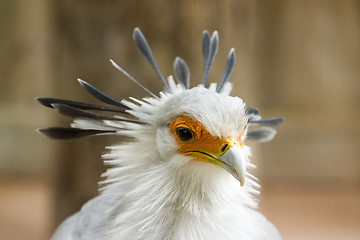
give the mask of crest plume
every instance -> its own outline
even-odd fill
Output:
[[[90,112],[88,110],[118,113],[126,115],[130,115],[131,107],[109,96],[95,87],[83,80],[79,79],[78,80],[82,87],[94,97],[102,102],[114,106],[108,107],[68,100],[53,98],[37,98],[36,100],[45,106],[56,109],[61,113],[67,116],[78,118],[86,119],[90,121],[118,121],[129,122],[137,124],[144,124],[142,122],[124,117],[114,117]],[[125,128],[112,126],[111,130],[103,130],[93,129],[95,125],[92,125],[92,129],[86,129],[77,128],[70,130],[72,128],[49,128],[40,130],[40,132],[49,137],[65,140],[93,135],[108,134],[118,134]],[[214,32],[211,37],[207,31],[204,31],[202,39],[202,52],[204,63],[203,77],[200,84],[205,87],[210,68],[218,50],[219,40],[217,31]],[[161,81],[166,92],[170,93],[171,89],[159,69],[154,58],[150,47],[146,39],[138,27],[134,29],[133,38],[137,48],[141,54],[150,64]],[[174,74],[179,83],[186,89],[190,89],[190,71],[185,61],[179,57],[176,57],[174,63]],[[267,119],[262,119],[257,109],[249,108],[247,112],[250,126],[275,126],[281,124],[283,119],[279,117]],[[229,53],[226,64],[223,76],[216,88],[216,92],[220,93],[231,76],[235,65],[235,50],[232,48]],[[248,139],[262,142],[270,140],[275,136],[276,131],[268,127],[248,131]],[[146,88],[112,60],[110,59],[111,64],[128,78],[142,88],[154,98],[159,98]]]

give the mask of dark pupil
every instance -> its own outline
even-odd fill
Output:
[[[192,139],[193,135],[190,129],[185,128],[181,127],[180,127],[176,129],[177,136],[178,136],[180,140],[185,141],[190,141],[188,140]]]

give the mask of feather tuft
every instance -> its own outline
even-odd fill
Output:
[[[261,142],[267,142],[272,140],[276,134],[276,130],[273,129],[269,127],[261,127],[261,128],[250,130],[248,132],[246,136],[246,139]]]
[[[78,81],[81,85],[81,86],[85,88],[86,92],[87,91],[96,98],[101,101],[108,104],[122,108],[127,109],[131,109],[129,108],[120,102],[112,98],[106,94],[102,92],[90,84],[80,79],[78,79]]]
[[[188,67],[185,61],[179,57],[176,57],[175,59],[173,69],[174,67],[174,74],[179,83],[183,85],[186,89],[189,89],[190,85],[190,72]]]
[[[38,132],[52,139],[63,140],[67,140],[79,138],[94,135],[114,134],[117,131],[103,130],[86,129],[72,128],[52,127],[51,128],[39,129]]]
[[[53,108],[52,104],[61,104],[70,106],[76,108],[84,110],[92,110],[105,111],[112,112],[127,113],[125,110],[121,109],[112,108],[90,104],[79,102],[67,100],[60,99],[54,98],[36,98],[36,100],[46,107]]]
[[[129,79],[139,86],[147,92],[152,96],[156,98],[157,96],[150,91],[146,88],[139,82],[135,79],[128,73],[122,68],[111,59],[110,60],[111,64],[117,69],[121,72]]]
[[[206,86],[207,79],[210,68],[218,50],[219,43],[218,32],[214,31],[211,37],[211,39],[207,31],[204,31],[203,34],[202,48],[204,61],[204,70],[203,77],[201,83],[201,85]]]
[[[235,52],[234,48],[232,48],[229,53],[227,60],[226,65],[223,76],[219,84],[217,89],[215,90],[218,92],[220,92],[224,85],[229,79],[233,71],[235,64]]]
[[[139,28],[135,28],[133,34],[133,38],[137,48],[141,54],[150,64],[163,84],[165,91],[169,92],[169,88],[160,70],[157,65],[150,48],[144,36]]]

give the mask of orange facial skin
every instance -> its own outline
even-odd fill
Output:
[[[242,146],[243,144],[241,139],[241,135],[235,137],[231,136],[226,138],[222,138],[211,135],[202,124],[198,121],[190,117],[186,116],[181,116],[169,123],[169,127],[170,131],[174,134],[175,138],[179,145],[178,153],[185,155],[193,156],[193,160],[206,162],[221,166],[221,162],[217,159],[220,157],[232,146]],[[186,128],[192,131],[193,135],[191,139],[187,141],[182,141],[177,134],[177,128]]]

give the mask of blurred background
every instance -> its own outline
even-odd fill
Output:
[[[328,0],[303,1],[299,0],[286,1],[236,0],[131,1],[111,0],[32,0],[0,0],[0,239],[20,240],[47,240],[56,226],[66,217],[78,210],[83,203],[97,194],[97,184],[104,169],[101,158],[105,146],[125,141],[119,137],[96,137],[67,142],[49,140],[37,133],[35,129],[53,126],[67,126],[71,120],[37,104],[34,98],[48,96],[97,103],[94,99],[81,88],[76,79],[84,79],[115,98],[144,97],[145,93],[112,67],[108,60],[112,58],[153,92],[161,91],[161,85],[150,67],[138,53],[132,41],[133,27],[140,27],[147,38],[163,75],[171,75],[174,57],[179,56],[186,60],[191,70],[192,87],[199,83],[202,73],[201,36],[203,30],[219,30],[220,42],[219,51],[210,73],[211,81],[220,81],[229,49],[234,46],[236,53],[236,65],[231,81],[234,85],[233,95],[241,96],[249,106],[259,108],[263,117],[284,116],[286,122],[277,128],[278,134],[273,142],[262,144],[249,143],[254,149],[253,161],[259,166],[255,173],[261,180],[260,208],[277,227],[285,239],[360,239],[360,53],[360,2],[355,0],[334,1]]]

